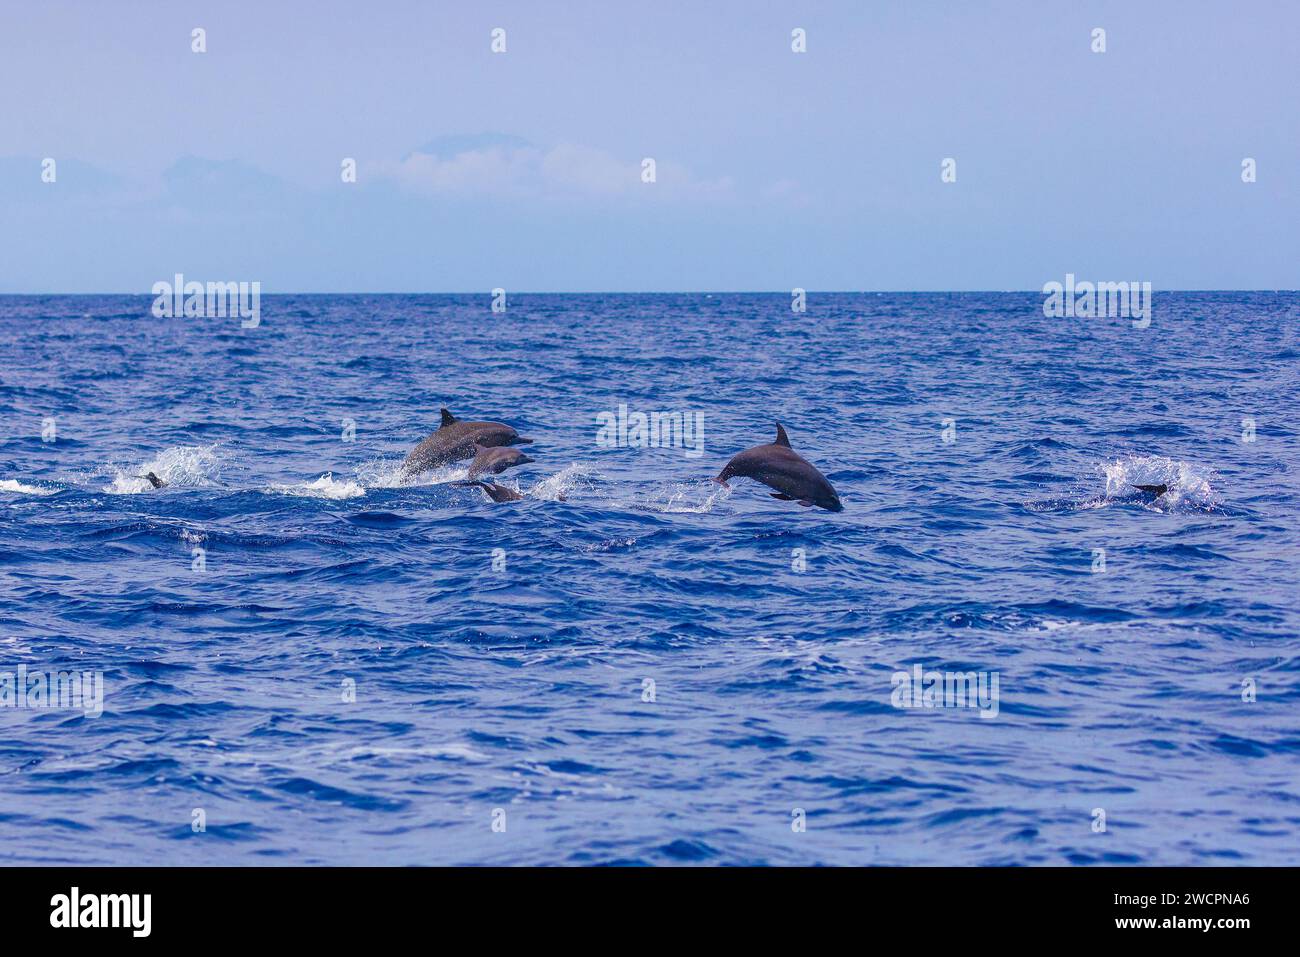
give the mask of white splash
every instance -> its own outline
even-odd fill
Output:
[[[697,481],[680,482],[656,489],[646,499],[632,503],[632,507],[644,510],[673,514],[680,513],[709,513],[718,501],[724,501],[731,496],[731,489],[710,480],[695,480]]]
[[[579,488],[588,488],[594,486],[598,473],[589,466],[573,463],[555,474],[537,482],[526,493],[528,497],[550,501],[563,501],[574,491]]]
[[[12,479],[0,480],[0,492],[43,496],[56,493],[59,489],[50,487],[31,485]]]
[[[1099,466],[1106,479],[1105,499],[1129,499],[1142,494],[1133,486],[1142,485],[1167,485],[1168,491],[1154,500],[1151,505],[1158,510],[1169,511],[1182,504],[1194,508],[1209,508],[1220,504],[1220,498],[1211,486],[1208,476],[1187,463],[1162,456],[1130,456]]]
[[[315,481],[289,485],[273,485],[269,488],[274,493],[298,497],[320,498],[334,500],[342,500],[365,496],[367,490],[355,481],[335,479],[331,473],[326,473]]]
[[[102,490],[110,494],[138,494],[154,490],[152,483],[140,476],[130,475],[119,471],[112,482]]]
[[[207,446],[186,445],[168,448],[143,464],[129,468],[117,468],[113,482],[102,490],[110,494],[136,494],[153,491],[154,487],[144,476],[152,472],[167,485],[183,488],[198,488],[216,485],[222,466],[217,444]]]
[[[367,488],[399,488],[416,486],[439,485],[466,479],[468,474],[469,460],[448,465],[411,475],[402,472],[402,460],[378,458],[357,467],[357,480]]]

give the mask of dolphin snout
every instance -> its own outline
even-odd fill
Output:
[[[531,444],[535,441],[533,439],[517,436],[514,441],[517,444]]]
[[[519,460],[519,464],[533,463],[537,460],[527,455],[521,454]]]

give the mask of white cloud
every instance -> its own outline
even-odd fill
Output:
[[[378,172],[405,187],[420,192],[443,195],[473,196],[512,193],[526,186],[527,173],[538,162],[539,152],[533,148],[511,149],[494,147],[467,151],[448,157],[419,152],[414,153],[397,163],[381,163]]]
[[[650,184],[641,181],[641,158],[622,160],[603,150],[578,145],[562,144],[545,150],[534,146],[495,145],[468,149],[449,155],[421,151],[413,153],[399,162],[377,163],[377,173],[409,190],[430,195],[469,198],[528,198],[542,200],[580,197],[595,198],[646,198],[656,196],[702,200],[724,200],[732,196],[735,188],[729,176],[713,181],[697,179],[683,166],[657,158],[657,182]]]

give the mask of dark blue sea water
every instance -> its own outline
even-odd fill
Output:
[[[1282,864],[1300,854],[1299,294],[1157,294],[1150,329],[1119,319],[1045,319],[1040,294],[813,294],[799,316],[786,295],[513,295],[503,316],[482,296],[265,296],[257,329],[226,319],[153,319],[148,297],[0,297],[0,671],[102,670],[104,712],[0,707],[0,857],[9,863],[128,864]],[[503,420],[534,439],[535,464],[501,477],[526,497],[504,505],[452,484],[463,464],[403,485],[396,467],[446,406],[460,416]],[[735,451],[772,440],[776,420],[841,494],[843,513],[798,507],[743,479],[728,492],[709,481]],[[596,414],[628,409],[703,413],[704,450],[600,447]],[[988,708],[895,708],[893,674],[916,667],[998,677],[997,714]],[[151,469],[171,484],[156,491],[139,476]],[[1168,484],[1158,500],[1129,486]]]

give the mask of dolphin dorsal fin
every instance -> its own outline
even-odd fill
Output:
[[[441,415],[441,427],[447,427],[455,423],[458,419],[446,408],[444,407],[440,409]]]
[[[773,444],[791,449],[791,444],[785,431],[779,421],[776,425],[776,437]]]

